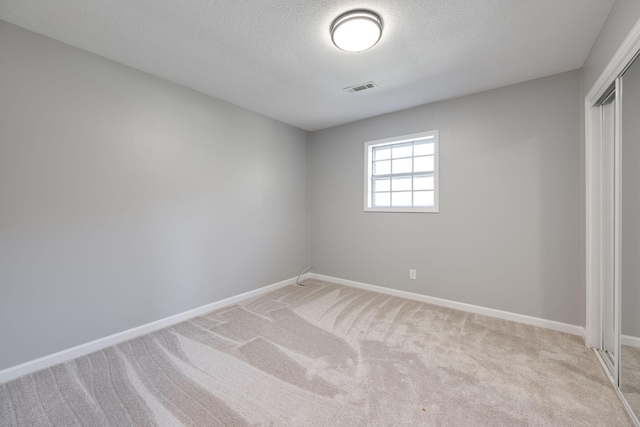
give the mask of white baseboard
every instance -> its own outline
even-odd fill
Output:
[[[44,369],[103,349],[176,324],[238,302],[288,285],[295,284],[297,278],[292,278],[206,305],[93,341],[12,367],[0,371],[0,384],[30,373]],[[359,282],[312,273],[305,273],[300,280],[311,279],[320,280],[423,302],[469,312],[541,327],[584,337],[584,328],[579,326],[478,306],[428,296]],[[622,336],[622,344],[640,348],[640,338]]]
[[[638,348],[640,348],[640,338],[627,335],[621,335],[621,344],[627,346]]]
[[[165,318],[77,346],[18,365],[0,371],[0,384],[30,373],[38,371],[103,349],[171,326],[235,303],[239,301],[265,293],[288,285],[295,284],[297,276],[274,284],[215,302]],[[301,277],[308,278],[308,274]]]
[[[579,336],[584,338],[585,334],[584,327],[515,313],[498,310],[454,301],[403,291],[388,288],[349,280],[311,273],[309,278],[377,292],[445,307],[512,321]]]

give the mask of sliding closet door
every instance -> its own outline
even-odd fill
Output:
[[[621,157],[621,263],[620,267],[621,275],[620,291],[621,295],[621,337],[622,341],[620,375],[619,385],[624,396],[636,415],[640,415],[640,60],[636,60],[622,76],[621,91],[621,122],[620,127]]]
[[[617,379],[618,367],[618,348],[616,286],[616,221],[616,145],[615,140],[616,118],[616,102],[615,89],[601,102],[602,138],[602,254],[602,287],[602,306],[603,320],[602,329],[603,333],[602,352],[603,358],[607,364],[612,375]]]

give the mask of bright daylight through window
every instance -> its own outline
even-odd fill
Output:
[[[367,142],[365,144],[365,211],[400,212],[438,212],[438,131],[429,131],[421,133]]]

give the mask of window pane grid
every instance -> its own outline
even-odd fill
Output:
[[[433,131],[399,138],[378,143],[372,142],[368,143],[368,187],[369,194],[364,199],[369,201],[369,208],[382,208],[390,210],[409,211],[416,207],[418,211],[438,211],[438,206],[436,194],[438,177],[437,164],[437,131]]]
[[[435,166],[435,145],[432,138],[415,141],[389,144],[378,147],[373,147],[372,172],[372,196],[373,207],[425,207],[434,206],[435,180],[434,174]]]

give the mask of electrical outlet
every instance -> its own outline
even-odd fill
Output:
[[[413,280],[417,279],[416,278],[416,270],[414,269],[410,269],[409,272],[409,278]]]

